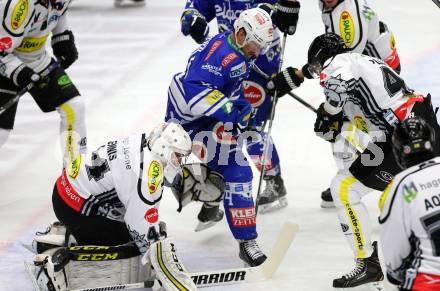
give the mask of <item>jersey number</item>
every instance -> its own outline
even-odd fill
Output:
[[[392,97],[397,93],[401,91],[401,89],[405,87],[405,83],[404,82],[393,70],[388,67],[384,66],[381,66],[385,90],[387,91],[390,97]]]
[[[440,256],[440,211],[435,211],[437,212],[432,213],[421,218],[421,222],[427,233],[431,241],[434,256]]]

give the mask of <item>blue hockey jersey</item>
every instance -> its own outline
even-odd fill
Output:
[[[235,45],[231,39],[230,32],[225,32],[217,35],[207,41],[191,54],[185,72],[179,73],[174,76],[168,91],[168,103],[166,117],[166,121],[173,121],[182,124],[186,130],[199,131],[213,123],[218,121],[229,122],[235,122],[237,111],[231,101],[240,98],[244,98],[244,94],[241,82],[249,76],[249,63],[242,51]]]

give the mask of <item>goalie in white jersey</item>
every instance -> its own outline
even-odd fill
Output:
[[[341,156],[342,163],[337,174],[331,182],[331,192],[343,231],[354,253],[357,265],[353,271],[333,281],[334,288],[349,288],[383,280],[383,274],[378,260],[376,243],[371,240],[371,229],[367,210],[361,201],[362,196],[374,190],[383,191],[400,169],[393,157],[391,147],[391,136],[396,125],[410,116],[423,116],[440,136],[440,130],[431,103],[430,95],[424,96],[414,94],[405,84],[398,74],[381,60],[356,53],[347,53],[344,42],[340,36],[333,33],[327,33],[315,38],[308,51],[308,63],[301,70],[303,74],[305,68],[312,74],[319,77],[326,99],[318,109],[314,130],[318,136],[334,144]],[[285,74],[281,73],[275,78],[286,78],[285,82],[289,83]],[[440,147],[438,142],[434,145],[436,154]]]
[[[380,227],[380,237],[388,278],[390,282],[400,286],[400,290],[407,291],[429,291],[440,290],[440,157],[435,157],[434,146],[439,138],[438,134],[424,119],[415,117],[407,119],[403,123],[398,125],[393,135],[393,153],[404,171],[398,174],[383,193],[379,205],[382,211],[379,219]]]
[[[219,204],[223,190],[223,178],[200,164],[182,165],[182,160],[191,153],[191,141],[189,136],[179,124],[164,123],[155,128],[150,135],[142,134],[108,142],[90,154],[81,156],[80,166],[75,173],[69,173],[65,170],[57,180],[52,197],[54,211],[58,219],[74,237],[79,246],[90,245],[100,246],[101,259],[114,257],[113,253],[118,253],[120,257],[130,258],[127,253],[134,253],[142,258],[142,263],[152,263],[157,278],[167,290],[192,290],[196,287],[176,255],[174,245],[167,236],[164,223],[160,222],[159,207],[164,186],[171,187],[181,207],[193,200]],[[96,278],[87,277],[94,272],[79,272],[85,268],[90,267],[81,263],[91,257],[93,262],[93,249],[75,247],[62,250],[71,259],[76,269],[71,272],[67,269],[67,279],[64,280],[57,263],[43,265],[50,275],[48,278],[52,285],[63,283],[59,290],[103,286],[111,284],[134,283],[138,280],[143,281],[149,278],[134,276],[138,269],[143,270],[142,266],[128,274],[126,278],[120,278],[120,270],[113,266],[114,262],[102,262],[111,274],[105,276],[96,269]],[[50,232],[42,236],[38,236],[34,239],[40,243],[50,243]],[[128,243],[134,243],[132,247],[114,248]],[[109,255],[101,246],[112,246]],[[43,260],[48,253],[44,251],[36,262]],[[77,272],[86,273],[86,277],[76,278]],[[51,256],[57,258],[64,257],[58,253]],[[139,266],[130,261],[129,266]],[[105,277],[105,281],[99,281],[100,276]],[[51,272],[52,264],[57,272]],[[82,257],[78,259],[78,250]],[[44,250],[36,248],[39,253]]]

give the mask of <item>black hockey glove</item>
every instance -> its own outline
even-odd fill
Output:
[[[188,9],[183,12],[181,19],[181,31],[185,36],[190,35],[199,44],[203,43],[206,39],[209,33],[209,28],[208,24],[205,19],[197,10],[193,9]]]
[[[296,1],[283,0],[279,0],[278,2],[276,15],[275,19],[275,23],[278,27],[283,33],[285,32],[292,36],[295,33],[299,15],[300,7],[300,2]]]
[[[314,130],[317,136],[318,136],[329,142],[334,143],[336,139],[337,135],[339,135],[341,131],[342,127],[343,119],[343,115],[342,110],[339,114],[331,115],[325,111],[323,102],[319,107],[317,111],[317,115],[316,120],[314,126]]]
[[[20,89],[25,87],[31,83],[37,83],[41,79],[39,74],[37,74],[34,70],[23,64],[16,69],[15,69],[11,75],[11,78],[14,84],[20,88]]]
[[[75,62],[78,58],[78,53],[77,49],[75,45],[73,33],[69,30],[67,30],[62,33],[52,36],[52,44],[53,52],[63,68],[66,69]]]
[[[266,86],[269,94],[274,96],[275,92],[277,97],[281,97],[289,92],[294,89],[300,86],[303,81],[304,80],[296,75],[297,68],[288,67],[276,75],[268,82]]]

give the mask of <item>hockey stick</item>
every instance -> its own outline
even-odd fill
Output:
[[[285,223],[274,244],[270,255],[264,263],[257,267],[250,267],[236,268],[190,273],[191,277],[198,288],[211,287],[243,283],[251,283],[268,280],[272,278],[274,274],[278,269],[299,228],[297,224],[291,223]],[[125,290],[141,288],[150,288],[154,285],[152,281],[146,281],[146,282],[122,284],[118,285],[98,287],[69,290],[72,291],[94,291],[117,290]],[[29,263],[25,262],[25,268],[31,279],[36,291],[41,291],[38,286],[34,274],[31,269],[33,266]]]
[[[275,111],[277,100],[277,94],[275,90],[269,118],[268,130],[265,137],[263,145],[263,155],[261,159],[261,169],[260,173],[256,199],[257,202],[255,208],[255,217],[258,213],[258,202],[260,197],[262,184],[264,175],[266,170],[266,163],[271,135],[272,127]],[[281,48],[280,63],[277,71],[280,72],[282,68],[285,49],[287,37],[287,32],[284,32],[283,38],[283,42]]]
[[[0,115],[3,115],[2,114],[16,103],[18,102],[21,97],[35,86],[35,82],[31,82],[26,86],[19,91],[14,97],[0,107]],[[47,76],[58,67],[59,67],[59,63],[58,62],[54,62],[48,66],[44,71],[40,73],[40,77],[45,77]]]

